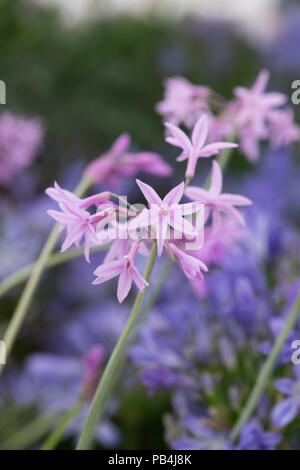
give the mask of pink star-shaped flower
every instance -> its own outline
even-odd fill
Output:
[[[234,206],[247,206],[253,203],[247,198],[243,196],[232,194],[221,193],[222,187],[222,172],[219,164],[215,161],[213,161],[211,184],[210,189],[206,190],[202,188],[190,186],[185,191],[185,195],[192,200],[196,201],[200,200],[205,202],[205,207],[207,211],[206,217],[208,217],[210,211],[213,210],[214,225],[215,229],[219,224],[219,220],[220,212],[224,212],[238,221],[240,224],[245,225],[244,218]]]
[[[155,229],[155,238],[157,239],[158,251],[158,255],[161,255],[165,239],[166,239],[169,226],[173,227],[176,231],[187,236],[196,237],[197,233],[192,224],[182,216],[192,214],[198,211],[203,204],[197,203],[178,204],[184,193],[184,182],[181,183],[170,191],[162,200],[153,188],[139,180],[136,181],[149,204],[149,209],[144,209],[141,214],[136,217],[129,225],[130,230],[149,226]]]
[[[117,292],[117,298],[120,303],[127,297],[133,281],[142,293],[144,289],[149,283],[143,278],[134,265],[134,261],[138,248],[139,244],[135,243],[131,248],[129,253],[118,260],[104,263],[97,268],[94,273],[98,277],[93,282],[93,284],[100,284],[109,280],[119,275],[119,278]]]
[[[171,133],[172,135],[166,138],[166,141],[171,144],[182,149],[182,152],[177,159],[177,161],[181,161],[188,160],[185,176],[190,179],[194,176],[198,158],[206,158],[218,154],[220,150],[227,148],[233,148],[238,146],[237,144],[226,142],[216,142],[205,145],[208,134],[208,119],[206,115],[203,115],[196,123],[192,132],[191,139],[179,128],[170,123],[165,123],[165,125]]]
[[[74,243],[77,247],[84,237],[85,249],[85,257],[88,262],[90,261],[89,257],[90,247],[95,246],[102,243],[96,232],[96,229],[99,222],[108,215],[109,211],[114,211],[114,206],[106,199],[110,194],[106,192],[97,194],[89,198],[81,199],[72,193],[59,187],[55,182],[55,187],[46,189],[46,194],[58,202],[61,211],[49,210],[47,212],[51,217],[61,224],[60,231],[66,229],[66,237],[61,248],[61,252],[65,251]],[[103,210],[91,215],[86,209],[92,205],[98,205],[102,204]]]

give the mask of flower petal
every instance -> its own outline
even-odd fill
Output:
[[[297,404],[293,398],[288,398],[278,403],[274,408],[272,412],[272,422],[277,428],[281,428],[285,426],[291,422],[296,416],[298,412],[298,408]]]
[[[150,185],[146,184],[141,181],[137,179],[136,178],[136,182],[144,195],[144,196],[148,202],[149,205],[153,204],[160,205],[161,205],[162,201],[161,199],[156,192]]]
[[[165,123],[165,125],[180,144],[181,148],[188,151],[192,148],[191,142],[186,134],[178,127],[170,123]]]
[[[220,166],[217,161],[213,161],[212,168],[212,172],[210,189],[209,192],[212,197],[216,197],[217,196],[221,193],[222,187],[222,172]]]
[[[113,261],[100,265],[94,272],[94,273],[97,277],[98,278],[93,281],[93,284],[99,284],[111,279],[119,275],[124,267],[124,261],[122,260],[116,260],[118,261]]]
[[[132,283],[132,278],[130,270],[126,269],[124,269],[121,273],[119,278],[117,292],[117,297],[120,304],[127,296],[130,290]]]
[[[200,150],[203,146],[207,138],[208,130],[208,120],[206,115],[202,115],[199,119],[194,126],[191,139],[196,153],[200,151]]]
[[[183,195],[184,189],[184,182],[182,182],[171,190],[164,198],[163,201],[164,204],[168,204],[169,206],[176,205],[178,204],[181,199]]]

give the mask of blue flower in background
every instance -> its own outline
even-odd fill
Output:
[[[274,425],[278,428],[282,428],[289,424],[289,423],[293,421],[300,411],[300,367],[294,366],[296,379],[286,378],[278,379],[275,383],[275,387],[279,392],[287,397],[276,404],[272,412],[272,421]]]
[[[250,422],[245,423],[241,431],[240,440],[238,445],[235,449],[242,450],[274,450],[281,440],[280,434],[272,432],[268,432],[264,431],[260,422],[256,419],[252,419]]]

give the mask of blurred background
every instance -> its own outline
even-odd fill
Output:
[[[33,163],[7,180],[0,180],[0,279],[4,278],[16,270],[34,261],[45,240],[52,223],[45,211],[51,206],[43,191],[56,180],[64,187],[73,190],[86,164],[105,151],[122,132],[131,133],[133,150],[149,150],[160,153],[174,168],[175,174],[168,179],[153,178],[147,180],[164,192],[184,174],[183,165],[174,165],[176,150],[165,143],[162,119],[155,111],[155,104],[162,99],[164,78],[180,74],[195,84],[210,86],[226,99],[231,99],[234,86],[251,86],[261,68],[267,68],[271,74],[270,88],[286,93],[290,98],[292,81],[300,78],[300,5],[297,1],[260,0],[248,2],[219,0],[208,1],[136,0],[64,0],[1,0],[0,5],[0,79],[6,83],[6,105],[0,105],[0,113],[8,112],[38,121],[43,138]],[[128,312],[133,297],[121,308],[112,302],[115,285],[97,289],[91,286],[93,267],[100,263],[98,254],[89,267],[82,258],[48,272],[44,277],[0,385],[0,445],[4,448],[36,447],[46,437],[49,427],[36,424],[38,416],[61,413],[75,402],[80,385],[80,361],[90,348],[99,343],[104,349],[106,358],[114,344]],[[131,363],[123,377],[118,396],[112,399],[108,415],[99,430],[97,446],[128,449],[162,449],[170,446],[163,421],[176,409],[169,389],[159,390],[153,397],[141,382],[137,367]],[[238,154],[230,163],[230,178],[236,187],[244,177],[251,178],[245,195],[250,196],[252,185],[259,178],[265,191],[263,175],[268,174],[269,166],[256,170]],[[0,334],[1,338],[21,290],[17,288],[1,299],[0,314]],[[81,424],[79,419],[61,444],[61,448],[70,448]],[[176,274],[160,300],[163,305],[178,279]],[[125,186],[132,198],[136,197],[134,182]],[[30,430],[25,437],[19,431],[25,427]],[[260,288],[255,293],[255,300],[262,295]],[[94,338],[92,332],[99,328],[99,335]],[[298,120],[300,109],[293,107]],[[235,420],[234,411],[228,422]],[[283,161],[279,156],[276,165]],[[191,292],[183,294],[190,298]]]

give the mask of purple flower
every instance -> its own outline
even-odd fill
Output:
[[[277,433],[264,431],[261,424],[257,419],[253,419],[246,423],[245,423],[241,431],[239,443],[236,450],[274,450],[281,440],[281,435]]]
[[[62,253],[75,243],[78,247],[83,237],[85,245],[85,259],[90,262],[89,254],[90,247],[100,245],[101,241],[96,232],[97,226],[103,219],[107,220],[110,212],[114,212],[114,206],[108,201],[109,193],[104,192],[82,200],[70,192],[62,189],[55,182],[55,187],[46,189],[48,196],[57,201],[60,207],[61,211],[49,210],[47,212],[51,217],[61,224],[60,230],[66,230],[67,234],[61,249]],[[102,209],[98,212],[92,215],[85,209],[92,205],[96,205]]]
[[[296,379],[284,378],[276,380],[275,385],[276,388],[279,392],[288,397],[276,404],[272,411],[272,421],[274,425],[278,428],[282,428],[284,427],[294,420],[300,411],[300,374],[299,367],[295,366],[295,371]]]
[[[284,94],[276,92],[265,92],[266,87],[269,79],[269,74],[266,70],[262,70],[258,76],[251,89],[240,87],[235,88],[235,92],[236,100],[228,105],[228,109],[229,115],[231,112],[240,136],[241,144],[241,148],[252,163],[259,159],[258,141],[269,137],[268,118],[271,113],[286,102],[287,98]]]
[[[130,223],[129,228],[134,229],[150,226],[154,228],[156,236],[158,248],[158,255],[160,256],[162,252],[165,240],[167,236],[168,228],[170,226],[180,233],[192,237],[197,237],[197,232],[191,223],[182,216],[189,215],[198,211],[201,205],[195,203],[179,204],[184,192],[184,182],[181,183],[170,191],[162,200],[153,188],[141,181],[137,180],[137,183],[149,204],[149,209],[145,209]]]
[[[105,262],[96,269],[94,273],[97,277],[93,282],[93,284],[100,284],[117,276],[119,276],[117,295],[118,301],[121,303],[127,296],[134,281],[140,292],[143,292],[145,287],[149,285],[147,281],[140,274],[134,264],[134,260],[139,246],[138,242],[132,245],[130,252],[121,259],[115,261]]]
[[[168,78],[165,82],[165,93],[164,100],[160,102],[156,105],[156,111],[168,121],[176,126],[182,123],[191,128],[199,118],[199,116],[205,112],[209,111],[208,103],[208,99],[211,93],[208,87],[194,85],[181,76]]]
[[[192,200],[197,201],[201,201],[205,203],[205,208],[207,208],[207,217],[210,210],[213,210],[214,228],[219,227],[220,221],[220,212],[223,212],[232,217],[242,225],[245,225],[244,219],[234,206],[247,206],[253,203],[246,197],[238,195],[225,193],[221,194],[222,186],[222,171],[217,161],[213,161],[211,184],[210,189],[208,190],[193,186],[188,187],[185,191],[185,195]]]
[[[139,172],[143,172],[161,176],[169,176],[172,172],[172,168],[164,161],[160,155],[152,152],[139,152],[133,153],[127,152],[131,142],[131,138],[128,134],[124,133],[116,140],[108,152],[91,162],[85,170],[85,174],[91,177],[94,183],[105,183],[112,186],[117,186],[122,178],[127,177],[132,177]]]
[[[42,125],[39,119],[27,119],[16,116],[9,112],[5,112],[0,117],[0,185],[7,186],[11,183],[15,175],[30,165],[37,152],[42,140],[43,134],[43,130]]]
[[[185,173],[186,177],[190,179],[194,177],[197,161],[200,158],[206,158],[219,153],[221,149],[238,147],[237,144],[226,142],[216,142],[205,145],[208,134],[208,119],[206,115],[202,115],[196,123],[192,132],[191,139],[179,128],[170,123],[165,123],[165,125],[172,134],[171,136],[166,137],[166,141],[171,144],[182,149],[182,152],[176,161],[181,161],[188,160],[187,168]]]
[[[214,431],[206,426],[201,420],[202,419],[193,415],[189,415],[185,418],[184,423],[183,436],[176,440],[172,442],[172,448],[175,450],[227,450],[232,447],[222,434]]]

